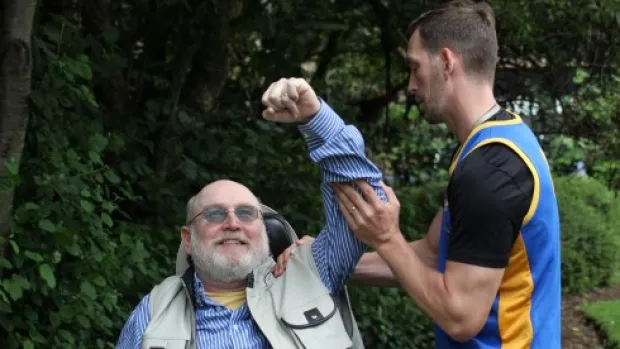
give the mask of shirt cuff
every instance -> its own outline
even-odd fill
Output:
[[[316,115],[306,123],[298,126],[298,128],[304,137],[310,149],[316,149],[322,145],[344,128],[344,122],[323,99],[319,99],[321,104],[320,108]]]

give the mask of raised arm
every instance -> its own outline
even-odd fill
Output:
[[[337,204],[334,191],[330,184],[337,183],[349,183],[356,179],[363,179],[368,182],[379,196],[385,198],[384,194],[379,184],[382,175],[378,168],[365,156],[364,140],[359,132],[354,126],[348,125],[323,101],[319,100],[310,86],[302,79],[283,79],[270,86],[263,96],[263,103],[268,107],[263,114],[266,119],[283,122],[300,122],[299,129],[307,142],[310,158],[320,166],[322,177],[321,191],[326,217],[326,224],[312,245],[312,251],[321,279],[331,292],[335,292],[343,286],[365,249],[363,244],[355,238]]]
[[[358,130],[353,126],[345,125],[341,118],[323,101],[321,108],[315,117],[306,124],[299,126],[300,131],[306,136],[311,159],[320,165],[323,181],[321,185],[321,190],[326,219],[326,225],[312,244],[312,252],[323,283],[333,292],[341,288],[346,282],[365,250],[365,245],[353,235],[336,201],[332,183],[349,183],[356,179],[363,179],[372,185],[376,192],[383,196],[379,183],[381,179],[381,173],[377,168],[365,155],[364,141]]]

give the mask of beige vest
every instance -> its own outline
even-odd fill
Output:
[[[271,258],[249,276],[246,291],[246,300],[253,318],[274,349],[304,348],[309,349],[363,349],[363,343],[349,304],[345,288],[337,298],[332,298],[327,289],[322,283],[311,252],[311,244],[297,247],[287,265],[287,272],[275,279],[270,270],[275,263]],[[196,348],[195,317],[190,288],[193,282],[193,268],[188,268],[182,276],[171,276],[152,289],[149,304],[150,322],[143,336],[142,349],[208,349]]]

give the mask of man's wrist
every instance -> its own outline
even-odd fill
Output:
[[[299,124],[301,125],[305,125],[309,123],[312,119],[318,115],[321,110],[322,105],[323,101],[317,97],[316,103],[312,109],[314,110],[311,114],[300,120]]]
[[[389,256],[395,255],[396,256],[402,256],[402,253],[408,252],[406,251],[411,249],[410,248],[408,243],[400,231],[396,232],[388,239],[375,246],[375,249],[380,256],[386,261],[388,260]]]
[[[306,122],[298,125],[298,129],[304,136],[311,150],[323,144],[332,137],[336,135],[344,126],[344,122],[331,108],[325,101],[320,100],[320,107],[316,114]]]

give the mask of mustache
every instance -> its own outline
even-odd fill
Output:
[[[249,244],[249,240],[240,232],[228,232],[212,240],[212,244],[216,245],[228,240],[236,240],[244,244]]]

